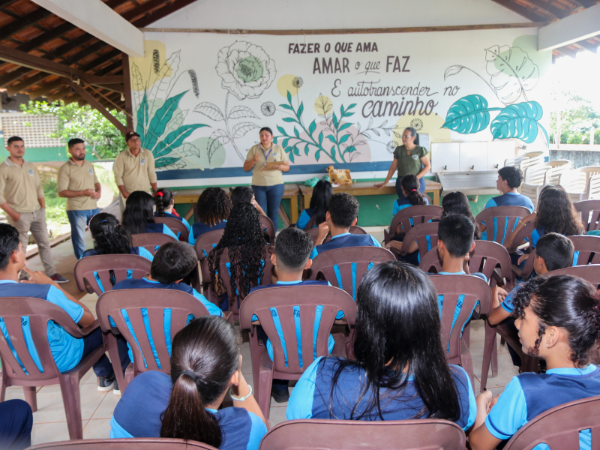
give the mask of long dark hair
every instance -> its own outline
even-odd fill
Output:
[[[228,248],[230,263],[230,284],[232,293],[238,292],[240,300],[247,295],[252,287],[258,285],[258,281],[264,276],[263,267],[266,256],[265,246],[266,242],[258,212],[250,203],[239,203],[232,209],[221,239],[217,245],[208,255],[208,262],[213,288],[217,292],[223,292],[222,277],[215,276],[219,270],[221,256],[224,250]],[[230,305],[234,299],[230,297]]]
[[[414,144],[416,145],[420,145],[419,139],[419,135],[415,128],[411,127],[407,127],[406,126],[405,131],[408,130],[410,131],[412,136],[415,136]]]
[[[420,184],[418,178],[412,174],[408,174],[403,176],[401,180],[401,185],[404,190],[407,194],[407,197],[413,206],[426,204],[425,200],[423,196],[419,191]]]
[[[594,286],[582,279],[566,275],[536,277],[519,288],[513,300],[515,315],[522,319],[525,314],[524,310],[528,305],[537,317],[539,326],[538,335],[535,346],[531,351],[534,355],[539,353],[539,346],[547,327],[554,326],[566,329],[571,351],[570,359],[576,366],[581,367],[587,365],[590,359],[592,349],[596,349],[600,340],[600,297]]]
[[[228,218],[232,208],[232,202],[223,189],[216,187],[211,187],[206,189],[205,189],[199,197],[196,207],[196,215],[197,219],[208,225],[213,226]]]
[[[355,360],[339,359],[336,364],[329,403],[333,409],[333,395],[342,370],[364,369],[366,377],[362,383],[357,402],[352,407],[349,419],[358,420],[377,416],[383,421],[381,404],[393,398],[402,398],[411,376],[417,393],[425,405],[414,417],[440,418],[455,421],[460,417],[460,406],[456,386],[446,359],[441,340],[441,328],[436,291],[428,276],[418,268],[406,263],[395,261],[380,264],[365,274],[357,291],[357,311],[354,350]],[[381,395],[381,389],[388,389],[388,393]],[[358,408],[365,399],[365,407]]]
[[[155,222],[153,213],[154,199],[149,193],[141,191],[135,191],[127,198],[126,207],[123,213],[122,223],[125,228],[132,234],[146,233],[146,224]]]
[[[540,227],[544,229],[544,232],[555,232],[567,236],[583,234],[584,227],[572,202],[568,194],[562,186],[557,185],[551,187],[547,186],[540,194],[535,222],[535,228]]]
[[[175,335],[172,346],[171,365],[171,378],[173,385],[168,407],[163,413],[160,437],[175,438],[198,441],[219,448],[222,442],[222,433],[215,416],[205,408],[217,400],[227,388],[232,375],[239,369],[240,339],[233,326],[223,318],[216,316],[204,316],[194,320]]]
[[[235,207],[239,202],[251,203],[254,196],[254,192],[252,188],[248,186],[238,186],[231,191],[231,197],[232,206]]]
[[[329,181],[321,180],[314,186],[310,203],[310,209],[314,209],[315,226],[325,222],[330,198],[334,193],[332,185]]]
[[[156,193],[154,197],[155,201],[156,211],[159,217],[165,217],[165,209],[169,207],[174,200],[173,193],[169,189],[161,188]]]
[[[453,191],[444,196],[442,202],[443,211],[442,215],[442,219],[448,215],[453,214],[458,214],[468,217],[475,225],[474,239],[480,239],[481,234],[471,210],[468,198],[465,194],[459,191]]]
[[[98,255],[119,254],[130,254],[131,245],[131,235],[124,227],[120,225],[116,217],[108,213],[99,213],[92,218],[90,222],[90,230],[94,243],[94,248]]]

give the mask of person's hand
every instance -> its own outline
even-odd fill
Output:
[[[94,198],[96,193],[94,189],[87,189],[85,190],[84,191],[84,195],[87,196]]]
[[[22,280],[21,283],[44,284],[50,284],[55,285],[54,281],[44,273],[39,271],[32,271],[24,266],[23,270],[29,275],[29,280]]]
[[[386,186],[387,183],[377,183],[373,186],[380,188],[378,189],[381,189]]]
[[[476,399],[477,408],[486,411],[486,415],[488,415],[493,405],[492,400],[493,402],[493,395],[491,390],[486,390],[478,395]]]
[[[319,229],[318,233],[317,242],[318,242],[322,243],[327,236],[330,230],[329,231],[329,226],[327,222],[326,221],[319,224],[318,229]]]
[[[503,302],[508,294],[508,292],[502,288],[497,286],[495,286],[492,290],[492,308],[496,308],[496,307],[500,306],[500,303]]]
[[[253,159],[255,164],[258,162],[259,162],[260,158],[258,153],[255,154]]]
[[[394,241],[391,241],[385,244],[385,248],[389,249],[392,248],[392,242]]]
[[[529,254],[525,254],[521,256],[518,261],[518,265],[520,265],[520,264],[528,259],[530,255]]]
[[[20,220],[21,214],[15,211],[11,216],[11,217],[14,222],[18,222]]]
[[[130,194],[126,192],[126,193],[123,194],[123,196],[126,200],[130,195]]]
[[[101,191],[95,191],[93,198],[97,200],[101,198]]]

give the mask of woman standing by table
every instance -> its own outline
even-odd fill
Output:
[[[265,127],[260,130],[260,139],[261,143],[252,147],[248,152],[246,160],[243,167],[245,171],[253,170],[252,185],[257,202],[274,224],[275,230],[278,228],[278,221],[279,209],[284,190],[282,172],[288,172],[290,168],[288,157],[281,146],[273,143],[273,134],[271,128]]]
[[[407,127],[404,131],[402,137],[403,145],[395,148],[394,155],[394,159],[388,172],[385,182],[374,185],[381,189],[388,183],[397,170],[396,189],[399,199],[406,198],[402,191],[401,184],[402,177],[409,174],[415,175],[420,183],[419,191],[424,194],[425,188],[425,183],[424,176],[430,169],[431,165],[428,157],[428,153],[427,149],[419,145],[419,136],[416,130],[411,127]]]

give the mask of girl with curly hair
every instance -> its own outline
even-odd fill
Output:
[[[189,231],[191,231],[191,227],[185,218],[181,217],[174,208],[174,196],[171,190],[164,188],[160,188],[156,193],[154,197],[155,201],[155,208],[154,217],[165,217],[177,219],[183,223]]]
[[[229,216],[232,208],[232,201],[223,189],[215,187],[204,189],[198,200],[196,207],[196,222],[192,225],[192,229],[189,235],[189,241],[190,245],[194,245],[197,239],[206,232],[225,228]]]
[[[152,233],[163,233],[177,239],[176,235],[165,225],[156,223],[154,217],[154,198],[149,193],[141,191],[135,191],[128,196],[126,203],[126,207],[123,213],[122,224],[131,234]]]

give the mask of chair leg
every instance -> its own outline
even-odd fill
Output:
[[[117,337],[109,331],[106,336],[108,343],[108,352],[115,376],[121,392],[123,392],[126,387],[127,383],[124,377],[118,347]]]
[[[262,347],[259,345],[257,331],[255,328],[249,337],[251,350],[251,359],[252,365],[254,394],[255,398],[259,399],[260,387],[260,378],[261,354]]]
[[[460,354],[462,368],[466,371],[470,379],[473,390],[475,391],[474,377],[473,370],[473,366],[471,354],[467,344],[465,340],[461,338],[461,356]]]
[[[259,379],[260,388],[257,401],[260,408],[265,418],[268,419],[270,415],[271,389],[272,389],[273,371],[261,371]]]
[[[61,388],[61,392],[65,409],[68,427],[70,439],[75,440],[84,438],[83,437],[80,392],[79,387],[79,381],[76,373],[64,374],[59,375],[59,380]]]
[[[36,387],[34,386],[23,386],[23,389],[26,402],[31,406],[32,412],[36,412],[37,410],[37,404]]]
[[[486,388],[490,365],[492,365],[492,376],[497,376],[498,364],[497,357],[496,334],[496,330],[485,321],[484,323],[485,329],[484,352],[482,364],[481,377],[481,393]]]

